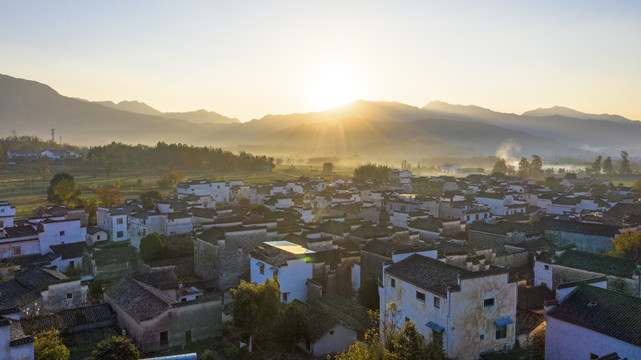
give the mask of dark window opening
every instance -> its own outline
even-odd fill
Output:
[[[484,299],[484,307],[489,307],[494,306],[495,302],[495,300],[494,298]]]
[[[168,332],[166,331],[162,331],[164,332],[160,332],[160,344],[163,345],[167,345],[168,343]]]
[[[507,325],[499,326],[497,324],[496,329],[496,339],[503,339],[507,337]]]
[[[392,278],[391,281],[391,287],[394,288],[395,288],[395,279]]]
[[[67,293],[66,296],[67,299],[72,299],[73,297],[73,293]]]
[[[434,297],[434,307],[436,308],[440,308],[440,298],[436,297]]]
[[[425,294],[421,292],[416,291],[416,299],[422,302],[425,302]]]

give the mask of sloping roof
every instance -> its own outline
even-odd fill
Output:
[[[35,335],[42,331],[53,329],[65,330],[77,326],[110,320],[115,316],[108,304],[99,304],[101,305],[90,306],[71,309],[63,310],[56,314],[27,318],[22,321],[22,327],[26,333]]]
[[[132,318],[139,323],[143,321],[152,319],[158,316],[170,308],[171,301],[150,290],[149,288],[144,286],[140,283],[129,277],[124,277],[117,282],[105,289],[105,294],[119,307]]]
[[[546,314],[547,316],[556,319],[594,331],[602,334],[641,347],[641,298],[634,297],[588,285],[581,285],[570,294],[558,305]]]
[[[81,257],[84,251],[88,249],[88,245],[83,241],[79,242],[71,243],[66,244],[54,245],[49,246],[55,254],[62,257],[63,260]]]
[[[415,254],[386,268],[385,272],[397,278],[412,284],[426,290],[446,297],[448,288],[458,286],[458,277],[463,274],[467,274],[472,273],[465,269],[446,264],[438,260]]]
[[[517,308],[516,317],[516,335],[528,334],[539,326],[544,322],[544,315],[536,313],[535,312],[520,308]]]
[[[398,253],[405,253],[415,251],[423,251],[432,249],[434,248],[426,244],[418,243],[414,245],[409,245],[399,244],[389,240],[372,239],[362,249],[363,251],[391,258],[393,254]]]
[[[338,319],[324,312],[320,309],[307,303],[295,299],[292,303],[296,303],[307,317],[311,328],[310,337],[311,342],[315,342],[321,339],[322,337],[341,323]]]
[[[559,220],[551,218],[543,218],[538,223],[539,227],[544,230],[559,231],[591,235],[613,237],[619,233],[619,227],[610,225],[564,220]]]
[[[522,309],[529,310],[543,310],[545,301],[551,300],[555,299],[555,294],[544,285],[539,285],[541,286],[527,287],[529,288],[521,287],[518,288],[518,296],[517,307]]]
[[[424,219],[426,218],[419,218],[414,220],[408,224],[408,228],[414,228],[422,230],[434,232],[438,233],[439,231],[439,220],[432,218]]]
[[[28,268],[22,269],[14,274],[14,279],[21,283],[23,285],[31,289],[42,291],[46,290],[50,284],[51,285],[67,281],[70,279],[66,275],[58,271],[45,268],[38,266],[29,266]]]
[[[637,261],[629,259],[596,254],[574,250],[566,250],[559,256],[551,259],[553,261],[545,261],[545,255],[551,255],[548,253],[542,253],[536,260],[544,260],[543,262],[551,263],[567,267],[603,274],[616,276],[630,278],[637,272]]]
[[[179,282],[177,277],[173,269],[162,268],[164,269],[153,270],[149,272],[142,274],[138,274],[133,277],[134,279],[153,287],[162,290],[175,289],[179,289]]]

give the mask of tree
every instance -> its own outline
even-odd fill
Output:
[[[600,174],[601,172],[601,164],[602,156],[600,155],[599,154],[591,166],[591,170],[594,175]]]
[[[47,176],[50,172],[49,161],[47,157],[41,157],[36,161],[35,166],[35,168],[41,176],[43,184],[45,181]]]
[[[142,203],[143,208],[146,210],[150,210],[154,209],[155,205],[155,204],[158,200],[162,199],[162,195],[157,191],[155,190],[151,190],[140,194],[140,198]]]
[[[332,173],[334,165],[330,162],[325,162],[323,165],[323,172],[328,173]]]
[[[635,181],[633,186],[634,188],[637,192],[641,192],[641,179]]]
[[[141,258],[147,262],[157,260],[162,258],[167,255],[169,248],[169,242],[161,235],[157,233],[151,233],[141,239],[140,244],[140,254]]]
[[[403,360],[407,359],[428,360],[447,360],[439,340],[426,344],[423,337],[418,331],[414,322],[410,321],[400,322],[401,315],[393,302],[386,306],[383,316],[380,317],[381,325],[380,330],[375,320],[374,327],[365,334],[365,341],[358,341],[345,352],[335,357],[335,360]]]
[[[389,171],[392,169],[388,167],[389,166],[372,164],[361,165],[354,169],[354,177],[358,179],[365,180],[371,180],[384,182],[389,180]]]
[[[205,350],[199,357],[198,355],[198,360],[217,360],[219,359],[217,354],[213,351],[211,349],[207,349],[209,350]]]
[[[131,341],[129,338],[122,336],[111,336],[113,337],[101,341],[97,344],[96,348],[92,353],[90,360],[136,360],[140,358],[140,353],[136,346]]]
[[[622,157],[620,164],[620,174],[630,174],[631,172],[630,162],[628,153],[625,151],[621,151],[621,159]]]
[[[234,322],[240,329],[242,334],[248,337],[249,341],[248,350],[252,353],[254,338],[261,339],[270,334],[270,331],[278,317],[280,306],[280,298],[279,287],[276,281],[272,280],[267,280],[264,284],[257,285],[246,283],[241,284],[237,289],[231,289],[232,301],[232,313]]]
[[[569,172],[565,174],[564,179],[577,179],[577,175],[574,173],[569,173]]]
[[[122,183],[120,179],[115,179],[113,183],[113,187],[117,189],[119,189],[121,187]]]
[[[641,260],[641,231],[631,231],[629,230],[622,233],[616,238],[612,240],[615,249],[611,251],[612,255],[624,257],[636,260]]]
[[[157,182],[157,184],[161,189],[166,190],[170,190],[175,188],[182,179],[183,177],[183,173],[181,172],[169,172],[169,173],[161,177]]]
[[[70,352],[68,348],[63,344],[59,336],[59,330],[49,330],[39,334],[35,337],[34,348],[34,355],[36,360],[66,360],[69,358]]]
[[[60,172],[55,174],[53,178],[50,181],[50,185],[47,190],[47,198],[48,202],[58,205],[64,205],[68,206],[76,203],[80,199],[81,191],[78,187],[73,176],[65,172]]]
[[[589,186],[589,190],[590,194],[594,197],[600,197],[604,196],[607,192],[608,190],[607,185],[603,184],[593,184]]]
[[[518,175],[523,178],[527,177],[529,173],[529,169],[530,165],[526,157],[521,157],[519,164]]]
[[[96,224],[97,220],[98,199],[96,197],[92,197],[88,199],[81,197],[79,201],[81,206],[86,210],[84,211],[88,213],[89,217],[88,221],[92,224]]]
[[[280,315],[276,333],[277,333],[277,341],[282,350],[287,351],[291,351],[294,346],[301,340],[310,340],[311,328],[307,317],[296,303],[293,302],[286,305]]]
[[[603,172],[607,174],[611,174],[613,173],[613,169],[611,157],[609,156],[603,161],[602,168]]]
[[[507,164],[505,159],[499,159],[494,165],[492,170],[492,174],[494,175],[499,174],[505,175],[508,171]]]
[[[379,306],[379,302],[378,285],[376,280],[369,279],[364,281],[358,291],[358,302],[362,305],[372,310],[378,310]]]
[[[113,187],[103,187],[96,190],[96,195],[101,199],[102,203],[105,207],[110,207],[115,206],[121,204],[121,197],[122,193],[117,189]]]
[[[530,163],[529,169],[529,173],[531,177],[536,178],[540,177],[540,176],[542,172],[542,167],[543,165],[540,156],[536,155],[532,155],[532,160]]]
[[[412,167],[410,162],[406,160],[403,160],[401,163],[401,169],[404,170],[411,170],[411,166]]]

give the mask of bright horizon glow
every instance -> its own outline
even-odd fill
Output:
[[[333,107],[347,104],[362,97],[362,90],[358,81],[352,72],[345,67],[339,65],[335,65],[318,69],[308,83],[310,100],[312,107],[311,111],[316,111],[325,110]]]
[[[620,0],[606,1],[544,0],[533,2],[503,0],[459,1],[402,0],[393,2],[363,0],[308,2],[286,0],[228,1],[193,0],[185,3],[165,0],[122,1],[22,1],[0,0],[0,73],[47,84],[63,95],[91,100],[138,100],[164,112],[186,112],[202,108],[245,121],[271,114],[283,114],[321,110],[356,98],[399,102],[420,107],[433,100],[466,105],[473,104],[499,112],[516,113],[559,105],[592,114],[618,114],[634,120],[641,120],[641,1]],[[313,80],[325,71],[329,72],[327,79]],[[346,76],[331,80],[342,72]]]

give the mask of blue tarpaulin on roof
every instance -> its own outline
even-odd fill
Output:
[[[427,323],[426,322],[426,326],[431,328],[432,329],[437,332],[440,332],[444,330],[444,327],[438,324],[431,321]]]
[[[278,272],[279,269],[275,267],[270,267],[269,270],[273,272]]]
[[[495,320],[495,324],[498,326],[505,326],[509,324],[513,324],[515,322],[509,317],[502,317],[504,318],[499,318]]]
[[[262,262],[257,262],[256,265],[259,266],[263,266],[266,265]]]

